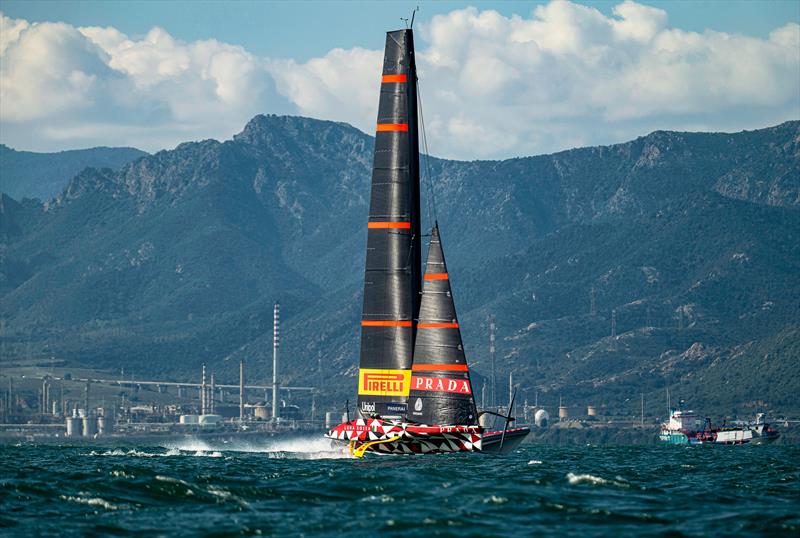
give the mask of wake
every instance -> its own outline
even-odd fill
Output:
[[[163,448],[185,452],[211,453],[218,452],[258,453],[274,459],[305,459],[309,460],[324,459],[346,459],[352,457],[345,451],[332,448],[329,439],[324,438],[320,435],[299,436],[285,439],[269,439],[261,441],[229,440],[207,440],[196,438],[187,438],[165,444]]]

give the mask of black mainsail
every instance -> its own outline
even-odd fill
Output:
[[[413,363],[408,418],[416,423],[443,425],[477,425],[477,412],[449,279],[437,223],[432,229],[425,275]]]
[[[417,115],[416,72],[412,30],[387,32],[377,124],[369,216],[358,384],[358,405],[362,416],[392,418],[405,416],[411,380],[411,368],[420,307],[421,273],[418,124]]]

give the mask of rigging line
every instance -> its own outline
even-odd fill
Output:
[[[421,95],[418,78],[416,81],[418,109],[419,112],[425,160],[425,167],[426,181],[428,189],[428,216],[430,221],[432,206],[433,220],[434,223],[438,223],[438,219],[435,196],[433,190],[430,167],[430,156],[427,141]]]
[[[417,95],[417,106],[420,119],[419,123],[422,127],[423,153],[427,160],[427,146],[425,138],[424,119],[422,115],[421,98],[419,84],[417,79],[416,83]],[[427,215],[429,223],[432,221],[432,211],[431,200],[432,196],[430,180],[426,165],[424,169],[425,171],[426,183],[428,194],[426,197],[426,203]]]

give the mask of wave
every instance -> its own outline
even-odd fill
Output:
[[[159,481],[182,485],[186,487],[192,487],[189,483],[184,480],[176,478],[170,476],[160,475],[156,475],[155,478],[158,482]]]
[[[207,490],[208,493],[224,502],[234,502],[244,509],[251,510],[251,505],[247,501],[240,497],[223,488],[211,485]]]
[[[584,483],[588,483],[594,485],[611,485],[619,487],[629,487],[629,484],[622,481],[621,477],[617,477],[617,480],[610,480],[590,474],[576,474],[569,472],[566,477],[570,485],[576,485]]]
[[[115,448],[102,451],[94,450],[83,455],[93,457],[129,457],[152,458],[183,456],[218,458],[224,458],[226,453],[256,453],[263,454],[272,459],[335,459],[351,457],[347,452],[331,448],[330,441],[321,437],[296,437],[289,439],[266,440],[261,442],[243,441],[238,440],[228,441],[211,441],[195,438],[188,438],[168,443],[162,446],[163,450],[129,449]]]
[[[156,458],[161,457],[186,456],[220,458],[224,456],[220,451],[197,449],[184,450],[176,447],[171,447],[165,452],[150,452],[133,449],[129,450],[117,449],[108,450],[103,452],[92,451],[86,455],[90,456],[130,457]]]
[[[798,534],[797,504],[800,448],[773,445],[752,450],[686,452],[655,447],[611,447],[600,450],[579,446],[522,445],[519,452],[502,458],[476,455],[460,457],[372,457],[361,460],[312,460],[316,457],[332,457],[325,441],[310,434],[306,438],[241,436],[228,443],[201,435],[196,439],[162,439],[174,445],[28,445],[21,447],[0,444],[0,537],[51,535],[70,538],[103,534],[185,536],[208,534],[210,527],[223,534],[294,536],[331,534],[331,513],[347,513],[333,524],[340,534],[359,535],[386,533],[412,538],[437,535],[491,534],[499,528],[492,522],[501,516],[503,535],[690,535],[731,534],[779,535]],[[691,487],[685,485],[687,470],[693,475]],[[402,514],[414,514],[413,524]]]
[[[128,509],[129,507],[125,505],[115,505],[99,497],[89,497],[71,496],[61,495],[58,497],[62,500],[79,504],[82,504],[90,506],[101,507],[107,510],[113,510]]]
[[[609,483],[609,481],[600,477],[595,476],[590,474],[575,474],[571,472],[567,474],[567,478],[570,484],[574,485],[582,483],[587,483],[603,485]]]
[[[179,451],[175,450],[171,450],[165,453],[158,453],[150,452],[134,449],[127,450],[119,449],[114,449],[101,452],[94,451],[94,450],[87,454],[89,456],[116,457],[156,457],[177,456],[181,455]]]

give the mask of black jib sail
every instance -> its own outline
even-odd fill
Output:
[[[443,425],[477,425],[477,412],[453,298],[438,228],[436,224],[432,231],[425,274],[413,363],[408,418],[416,423]]]
[[[400,30],[387,33],[377,124],[369,217],[362,324],[360,366],[358,380],[358,404],[362,416],[405,417],[411,378],[411,368],[416,331],[415,320],[419,317],[421,280],[418,123],[417,118],[416,74],[412,30]]]

